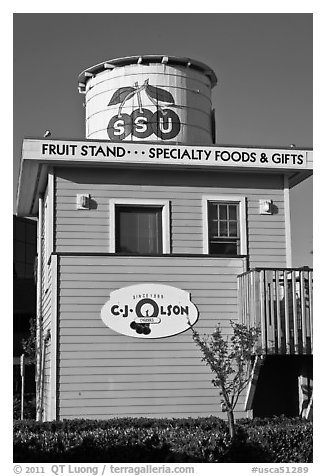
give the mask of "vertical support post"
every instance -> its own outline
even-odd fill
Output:
[[[277,339],[278,353],[282,353],[282,331],[281,322],[280,303],[279,282],[279,272],[280,271],[276,270],[275,275],[275,289],[276,309],[276,313],[277,333]]]
[[[50,387],[49,391],[50,399],[50,407],[48,413],[44,416],[49,420],[53,420],[57,419],[57,351],[58,353],[57,344],[57,337],[58,315],[57,317],[58,309],[58,255],[53,255],[51,264],[52,268],[51,272],[52,276],[51,280],[52,284],[52,295],[51,306],[52,310],[51,319],[51,332],[50,330],[51,339],[49,351],[51,352],[50,361]]]
[[[291,236],[291,227],[290,204],[290,199],[289,180],[288,175],[284,174],[283,184],[284,188],[284,214],[285,228],[286,250],[286,261],[287,267],[292,268],[292,250],[291,241],[292,243]]]
[[[264,361],[264,358],[260,355],[256,355],[255,358],[251,371],[250,378],[245,399],[244,407],[245,411],[249,411],[252,410],[252,407],[254,396],[257,386],[258,379],[261,367]]]
[[[24,418],[24,391],[25,373],[25,356],[23,353],[20,357],[20,364],[21,382],[21,420],[25,419]]]
[[[42,411],[41,406],[41,390],[40,386],[41,364],[41,339],[42,317],[42,274],[43,252],[43,239],[42,235],[43,231],[43,198],[39,197],[39,209],[38,230],[37,251],[38,255],[37,264],[37,304],[36,327],[36,420],[39,421],[41,420]]]
[[[302,417],[304,416],[305,402],[304,387],[307,386],[307,380],[303,375],[299,375],[298,378],[298,387],[299,407],[299,416]]]
[[[312,394],[312,374],[310,373],[308,364],[305,360],[302,365],[298,377],[298,385],[299,407],[299,416],[306,418],[309,410],[309,404],[311,404]]]

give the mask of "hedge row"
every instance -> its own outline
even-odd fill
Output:
[[[231,443],[226,423],[215,417],[207,418],[167,419],[132,418],[119,418],[108,420],[67,420],[42,423],[28,420],[14,422],[14,462],[118,462],[151,463],[164,462],[168,463],[179,462],[296,462],[303,463],[312,461],[312,424],[298,419],[288,419],[284,418],[255,420],[239,420],[237,424],[237,436]]]

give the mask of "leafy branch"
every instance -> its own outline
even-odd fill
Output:
[[[117,90],[113,95],[108,105],[109,106],[120,104],[118,112],[118,117],[122,116],[121,115],[121,111],[125,103],[130,99],[136,94],[137,94],[138,101],[140,109],[142,109],[142,105],[140,95],[141,91],[145,91],[148,97],[153,104],[164,114],[164,110],[160,107],[159,102],[167,103],[171,105],[174,104],[174,99],[171,93],[161,88],[156,87],[149,85],[149,79],[144,81],[144,84],[139,86],[137,81],[134,86],[122,87]]]

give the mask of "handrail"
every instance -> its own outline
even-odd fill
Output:
[[[295,271],[303,271],[301,270],[308,271],[313,271],[313,268],[312,268],[308,266],[304,266],[302,267],[256,267],[237,275],[238,278],[242,276],[250,274],[255,271],[290,271],[288,272]]]

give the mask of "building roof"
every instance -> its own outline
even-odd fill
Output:
[[[115,143],[105,140],[43,139],[25,139],[23,144],[17,194],[17,216],[37,216],[38,210],[38,198],[46,190],[48,167],[72,167],[137,168],[144,167],[153,169],[194,170],[242,173],[272,173],[287,175],[290,188],[312,175],[313,157],[312,148],[247,146],[213,145],[184,145],[169,143],[138,142],[126,141]],[[221,154],[235,154],[235,160],[220,160]],[[252,153],[258,159],[253,162],[248,160],[238,161],[241,154],[247,159]],[[259,158],[269,156],[269,163]],[[160,151],[166,151],[163,157]],[[303,158],[295,161],[295,157]]]
[[[131,56],[107,60],[103,62],[90,67],[81,72],[78,78],[79,91],[84,92],[88,80],[97,74],[107,70],[111,70],[116,68],[134,64],[151,64],[155,63],[166,64],[170,66],[175,66],[189,68],[196,70],[208,77],[211,83],[212,88],[217,84],[217,78],[213,70],[205,64],[196,60],[191,59],[187,57],[183,57],[164,55],[138,55],[136,56]]]

